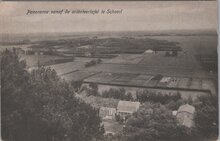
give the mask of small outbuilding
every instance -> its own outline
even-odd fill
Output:
[[[102,119],[107,119],[111,120],[115,119],[116,109],[114,108],[105,107],[101,107],[99,111],[99,114]]]
[[[154,54],[156,52],[151,49],[149,49],[147,50],[143,53],[148,54]]]
[[[194,126],[194,121],[195,107],[188,104],[186,104],[181,106],[180,106],[176,114],[177,119],[179,123],[180,124],[184,126],[189,127],[189,128]]]

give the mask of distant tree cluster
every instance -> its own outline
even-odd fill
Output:
[[[137,98],[137,101],[141,102],[141,103],[149,101],[157,103],[157,102],[162,104],[166,104],[172,101],[177,101],[181,99],[181,95],[179,93],[171,94],[167,94],[157,93],[146,90],[142,91],[138,91],[136,94]]]
[[[97,64],[101,63],[103,61],[100,59],[96,59],[98,60],[92,60],[88,62],[86,62],[85,67],[89,67],[94,66]]]
[[[151,102],[165,104],[169,104],[168,106],[172,109],[176,109],[177,106],[180,106],[180,104],[184,103],[181,97],[180,93],[166,94],[152,92],[147,90],[141,91],[136,91],[136,99],[133,95],[132,97],[132,93],[128,92],[126,94],[126,92],[125,88],[111,88],[108,90],[103,91],[102,93],[98,92],[98,85],[94,83],[92,83],[91,85],[90,83],[88,90],[87,88],[87,93],[90,97],[90,95],[97,96],[105,98],[112,98],[121,100],[132,101],[138,101],[142,103],[150,101]],[[185,103],[189,101],[191,100],[185,100]],[[179,101],[178,102],[178,103],[175,102]]]
[[[120,100],[133,101],[134,101],[134,99],[131,93],[130,92],[126,93],[126,90],[123,88],[111,88],[108,90],[103,91],[102,93],[98,92],[98,85],[94,83],[93,83],[89,85],[89,88],[87,88],[87,95],[89,96],[93,95],[91,96],[96,96],[104,98],[111,98]]]
[[[101,139],[104,132],[104,128],[100,125],[101,121],[98,115],[98,111],[78,99],[74,95],[73,90],[68,83],[60,80],[55,71],[48,68],[44,68],[42,67],[29,73],[25,69],[25,61],[20,61],[16,53],[6,50],[1,54],[1,109],[1,122],[2,140],[11,141],[68,141],[72,140],[83,141],[90,141],[96,139]]]
[[[106,90],[102,92],[101,96],[105,98],[111,98],[123,100],[129,101],[133,101],[134,99],[132,96],[132,94],[128,92],[127,94],[126,91],[124,88],[117,88],[119,89],[113,88],[108,89],[110,90]]]

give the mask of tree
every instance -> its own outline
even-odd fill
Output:
[[[96,83],[92,83],[90,84],[89,85],[89,89],[87,89],[87,92],[88,96],[93,95],[94,96],[98,96],[99,94],[98,89],[98,85]]]
[[[7,50],[2,53],[1,63],[2,67],[1,82],[2,80],[2,136],[3,140],[14,141],[40,141],[66,141],[70,140],[85,141],[89,141],[93,139],[100,139],[104,131],[103,127],[100,124],[101,121],[98,115],[98,111],[76,98],[70,85],[58,77],[55,71],[48,68],[40,67],[40,68],[29,73],[25,69],[25,61],[20,61],[16,53]]]
[[[196,108],[195,122],[196,126],[200,133],[206,137],[217,137],[218,135],[218,96],[216,95],[210,95],[206,96],[202,96],[198,97]]]
[[[82,81],[71,81],[71,85],[75,90],[77,93],[79,91],[82,85]]]
[[[131,118],[130,117],[126,123],[126,127],[125,127],[123,135],[125,140],[128,141],[144,141],[142,140],[151,141],[177,141],[175,140],[182,141],[190,141],[190,139],[196,139],[193,137],[193,130],[189,130],[189,129],[178,125],[177,121],[175,116],[173,116],[171,111],[169,110],[164,106],[160,104],[144,103],[144,105],[140,108],[138,112],[136,112]]]

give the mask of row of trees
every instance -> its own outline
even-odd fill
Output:
[[[42,67],[29,73],[26,70],[25,62],[20,60],[17,54],[13,51],[5,50],[1,55],[1,110],[2,114],[1,115],[2,139],[9,141],[68,141],[72,140],[83,141],[100,140],[104,132],[104,128],[100,125],[101,121],[98,115],[98,111],[87,104],[81,101],[74,96],[73,89],[69,84],[59,78],[54,70]]]
[[[107,90],[104,90],[102,93],[98,92],[98,85],[93,83],[89,85],[89,88],[87,88],[87,93],[90,97],[90,95],[97,96],[105,98],[112,98],[121,100],[132,101],[138,101],[142,103],[147,102],[152,102],[164,104],[167,104],[173,101],[176,101],[181,100],[181,95],[178,93],[171,94],[167,94],[157,93],[146,90],[140,91],[136,91],[135,97],[131,92],[126,93],[126,90],[123,88],[111,88]]]
[[[86,88],[87,94],[88,96],[92,96],[91,95],[100,97],[105,98],[112,98],[122,100],[130,101],[134,101],[134,99],[131,93],[126,93],[126,90],[123,88],[111,88],[108,90],[103,91],[102,93],[98,92],[98,88],[97,84],[92,83],[92,84],[89,85],[89,88]]]
[[[171,101],[176,101],[181,99],[181,97],[180,93],[168,94],[157,93],[146,90],[142,91],[138,91],[136,94],[137,98],[138,101],[143,103],[144,102],[150,101],[153,102],[157,103],[157,102],[162,104],[166,104],[170,102]]]
[[[92,60],[88,62],[86,62],[85,67],[89,67],[94,66],[97,64],[101,63],[102,61],[100,58],[96,60]]]

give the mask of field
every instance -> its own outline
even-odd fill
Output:
[[[69,82],[74,81],[81,81],[88,77],[93,75],[97,73],[98,72],[94,72],[82,71],[73,71],[75,72],[64,74],[65,75],[61,75],[61,79],[62,78]]]
[[[39,62],[39,64],[44,66],[49,65],[60,63],[64,63],[67,62],[72,61],[70,57],[53,56],[49,55],[39,55],[41,56],[33,55],[21,55],[21,59],[25,60],[27,65],[27,67],[36,67],[38,64]]]
[[[179,90],[177,89],[184,90],[198,90],[196,91],[208,90],[213,91],[211,92],[216,93],[214,82],[210,79],[206,79],[183,77],[171,77],[163,76],[159,79],[154,79],[157,75],[140,74],[122,73],[107,73],[101,72],[103,73],[98,73],[89,77],[85,79],[84,78],[84,82],[91,83],[96,83],[106,85],[111,85],[129,87],[149,88],[153,88],[168,89],[173,88]],[[164,79],[169,79],[165,82]]]
[[[158,64],[154,66],[142,65],[138,64],[140,65],[121,64],[113,64],[102,63],[104,64],[97,65],[97,66],[86,69],[86,70],[91,71],[103,72],[114,73],[128,73],[143,74],[147,74],[154,75],[161,74],[165,76],[176,76],[199,77],[208,77],[210,76],[205,76],[197,75],[198,73],[193,66],[188,68],[181,67],[175,66],[165,66],[161,65],[161,66]]]
[[[129,37],[126,33],[121,36],[95,36],[95,34],[79,36],[76,35],[72,36],[62,36],[62,39],[51,39],[32,42],[27,44],[13,45],[14,44],[4,45],[1,49],[8,47],[23,48],[25,49],[31,46],[34,48],[52,48],[61,53],[59,56],[44,55],[40,56],[30,55],[21,55],[21,58],[26,60],[28,67],[33,67],[37,66],[38,62],[51,68],[56,70],[57,74],[68,81],[81,81],[113,85],[119,85],[139,87],[173,88],[181,89],[204,90],[210,89],[212,93],[217,93],[217,70],[211,64],[217,62],[217,58],[211,56],[216,56],[217,48],[217,36],[208,36],[204,35],[200,36],[168,36],[150,36],[136,33]],[[85,67],[85,64],[100,55],[106,55],[117,56],[112,58],[102,58],[101,63],[89,67]],[[171,50],[177,50],[177,56],[167,56],[166,53]],[[74,56],[71,52],[77,53],[81,53],[82,57],[74,57],[74,61],[69,59]],[[69,52],[69,57],[62,56],[62,52]],[[144,51],[151,49],[155,51],[154,53],[148,53]],[[157,76],[161,76],[161,79],[153,79]],[[206,70],[204,67],[205,63]]]
[[[56,71],[58,75],[62,75],[76,71],[80,69],[83,69],[85,64],[85,62],[81,62],[73,61],[75,62],[70,62],[59,64],[47,66],[48,67],[50,67],[52,69],[56,70]]]
[[[197,55],[208,54],[210,55],[216,52],[217,42],[216,36],[199,36],[201,37],[193,36],[154,36],[151,38],[155,38],[158,40],[168,40],[171,42],[178,42],[182,49],[177,56],[171,57],[165,56],[165,51],[159,51],[156,53],[127,54],[117,54],[117,57],[110,59],[105,59],[102,63],[92,67],[84,68],[82,64],[88,61],[90,58],[78,58],[75,63],[71,63],[71,65],[61,66],[57,67],[58,72],[60,72],[59,68],[63,68],[62,71],[64,75],[62,77],[69,81],[72,80],[83,80],[86,82],[90,82],[103,84],[142,87],[169,88],[185,89],[200,90],[209,90],[213,93],[217,93],[217,75],[215,72],[211,72],[204,70],[196,56]],[[158,75],[163,76],[158,80],[153,78]],[[76,62],[80,62],[82,66],[78,67]],[[167,78],[170,81],[164,82]],[[71,70],[74,71],[71,74]]]

